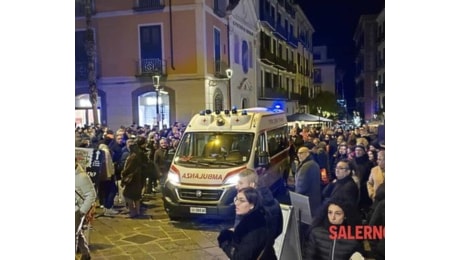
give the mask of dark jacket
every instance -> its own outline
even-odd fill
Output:
[[[362,245],[360,241],[356,240],[346,239],[331,239],[327,224],[322,226],[318,226],[312,229],[308,239],[306,250],[306,259],[309,260],[349,260],[352,254],[357,251],[362,253],[363,251]]]
[[[368,191],[367,188],[367,182],[369,178],[370,173],[373,166],[371,161],[369,161],[369,158],[367,154],[362,155],[364,156],[358,158],[354,158],[351,162],[351,166],[355,171],[356,175],[359,179],[360,183],[359,187],[360,193],[359,197],[360,195],[359,207],[362,208],[368,208],[372,205],[372,201],[369,197]]]
[[[385,226],[385,199],[379,201],[377,205],[369,223],[369,225],[374,226]],[[383,238],[384,239],[369,240],[369,243],[371,247],[372,252],[376,260],[380,260],[385,259],[385,239]]]
[[[274,241],[282,233],[283,229],[283,218],[281,208],[279,202],[273,197],[272,193],[269,188],[265,187],[259,187],[257,189],[261,196],[262,200],[262,204],[265,214],[265,218],[269,228],[270,228],[270,236]],[[244,216],[236,215],[235,222],[234,226],[236,227]]]
[[[283,228],[283,218],[281,208],[279,202],[273,197],[272,193],[269,188],[265,187],[257,188],[262,198],[262,205],[265,211],[266,216],[266,220],[271,231],[272,237],[274,241],[282,232]]]
[[[156,150],[154,154],[154,160],[153,162],[155,166],[155,172],[161,176],[167,174],[169,169],[168,166],[168,162],[166,161],[167,157],[168,149],[166,149],[160,148]]]
[[[125,187],[123,191],[123,195],[128,198],[134,200],[140,200],[142,196],[142,192],[143,184],[141,168],[142,159],[139,155],[141,152],[137,146],[138,145],[133,145],[130,147],[131,151],[126,161],[125,166],[121,173],[122,181],[122,185]],[[129,183],[124,183],[124,180],[129,176],[131,176]]]
[[[339,179],[334,183],[329,183],[323,191],[323,198],[326,199],[336,197],[340,197],[345,199],[349,201],[352,205],[357,206],[359,201],[359,192],[358,187],[350,175],[349,175],[344,178],[340,180]]]
[[[277,260],[273,246],[274,240],[269,238],[270,229],[267,226],[263,210],[255,210],[250,212],[242,218],[240,222],[235,228],[234,232],[228,229],[221,231],[218,237],[219,246],[231,260],[254,260],[261,256],[259,259],[268,260]]]
[[[295,192],[309,197],[309,202],[311,210],[312,216],[315,216],[316,212],[321,205],[321,190],[320,173],[320,169],[317,163],[313,159],[312,153],[304,161],[300,162],[296,173],[295,186]]]
[[[369,225],[374,226],[385,226],[385,181],[378,188],[376,192],[375,200],[371,208],[369,215],[370,219],[369,220]],[[378,239],[374,240],[368,240],[371,247],[372,252],[376,260],[385,259],[385,239],[381,240]]]

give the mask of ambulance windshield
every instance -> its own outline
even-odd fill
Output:
[[[251,154],[254,137],[254,133],[228,132],[188,132],[181,138],[181,142],[175,155],[174,162],[179,165],[188,166],[192,164],[197,167],[232,167],[244,164],[249,160]]]

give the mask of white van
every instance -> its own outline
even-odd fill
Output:
[[[286,115],[283,111],[264,108],[251,108],[238,110],[234,107],[232,110],[214,111],[207,110],[193,116],[183,135],[173,160],[164,186],[162,190],[165,209],[171,220],[186,217],[233,218],[235,213],[233,200],[236,195],[235,186],[238,180],[238,173],[247,168],[255,169],[259,175],[258,185],[269,187],[276,197],[278,193],[285,193],[284,177],[286,178],[289,171],[288,138],[288,131]]]

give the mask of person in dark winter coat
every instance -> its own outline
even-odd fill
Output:
[[[310,260],[328,260],[333,259],[348,260],[354,252],[358,252],[362,254],[364,251],[361,241],[350,239],[331,238],[330,227],[334,226],[338,227],[343,226],[349,226],[353,227],[359,224],[360,221],[358,213],[347,201],[340,198],[333,198],[323,206],[319,215],[313,222],[308,236],[308,240],[305,246],[305,259]]]
[[[240,190],[235,198],[236,214],[243,216],[240,222],[235,228],[234,230],[226,229],[220,232],[218,239],[219,246],[231,260],[253,260],[257,259],[266,260],[277,260],[273,245],[274,241],[270,237],[270,230],[267,224],[260,194],[257,190],[251,187],[247,187]]]
[[[335,171],[336,179],[331,183],[327,185],[323,192],[323,198],[326,199],[335,197],[339,197],[346,198],[351,204],[357,208],[359,200],[359,191],[357,183],[352,179],[351,173],[352,169],[350,168],[350,164],[348,160],[345,159],[338,162],[336,166]]]
[[[374,202],[369,213],[369,226],[385,226],[385,182],[383,182],[377,189]],[[370,247],[374,258],[377,260],[385,259],[385,238],[381,239],[369,240]]]
[[[319,165],[314,161],[313,156],[310,151],[307,147],[301,147],[298,151],[298,155],[300,162],[297,168],[295,183],[295,192],[309,197],[309,200],[312,216],[315,216],[316,212],[321,206],[321,193],[320,170]]]
[[[167,174],[169,170],[168,166],[168,162],[166,160],[169,147],[169,143],[167,138],[161,138],[159,142],[160,147],[155,152],[153,162],[155,167],[155,171],[158,175],[159,183],[160,181],[160,186],[163,186],[167,177]]]
[[[366,148],[363,145],[359,144],[355,146],[355,158],[351,162],[352,168],[354,169],[355,173],[359,180],[360,199],[359,203],[359,207],[362,213],[362,218],[365,219],[367,218],[367,214],[371,205],[372,205],[372,201],[369,196],[367,188],[367,182],[369,179],[370,173],[373,166],[366,152]]]
[[[328,154],[327,149],[326,150],[327,144],[324,142],[319,142],[317,146],[316,147],[316,154],[314,154],[314,158],[316,162],[317,162],[320,168],[321,178],[321,188],[324,189],[324,187],[332,180],[329,176],[330,171],[329,166],[329,158]]]
[[[382,200],[378,202],[373,213],[369,223],[370,226],[385,226],[385,199],[382,199]],[[383,238],[384,239],[379,239],[371,240],[369,241],[371,248],[373,254],[376,260],[381,260],[385,259],[385,239]]]
[[[140,203],[142,196],[143,183],[141,170],[142,164],[142,159],[140,154],[142,152],[136,142],[129,147],[130,153],[126,161],[125,166],[121,174],[122,179],[121,184],[124,188],[123,193],[124,198],[130,212],[129,214],[131,218],[137,217],[140,213]]]
[[[283,228],[283,218],[281,208],[279,202],[274,198],[272,193],[269,188],[265,187],[258,187],[257,185],[258,175],[254,170],[250,169],[246,169],[239,173],[239,179],[236,188],[238,191],[242,189],[247,187],[251,187],[255,188],[261,196],[262,200],[262,205],[265,211],[265,214],[268,225],[271,230],[271,237],[274,241],[282,232]],[[243,217],[240,215],[236,215],[235,220],[235,225],[236,227]]]

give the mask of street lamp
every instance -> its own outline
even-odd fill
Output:
[[[160,84],[160,76],[152,76],[153,85],[155,89],[156,93],[156,120],[158,128],[158,130],[161,130],[160,125],[159,105]]]
[[[380,108],[379,102],[380,104],[379,100],[380,102],[379,97],[379,81],[377,80],[375,81],[376,93],[376,104],[375,113],[379,112],[378,111],[379,106]]]
[[[322,108],[319,106],[317,107],[318,115],[318,121],[320,125],[321,123],[321,112]]]

